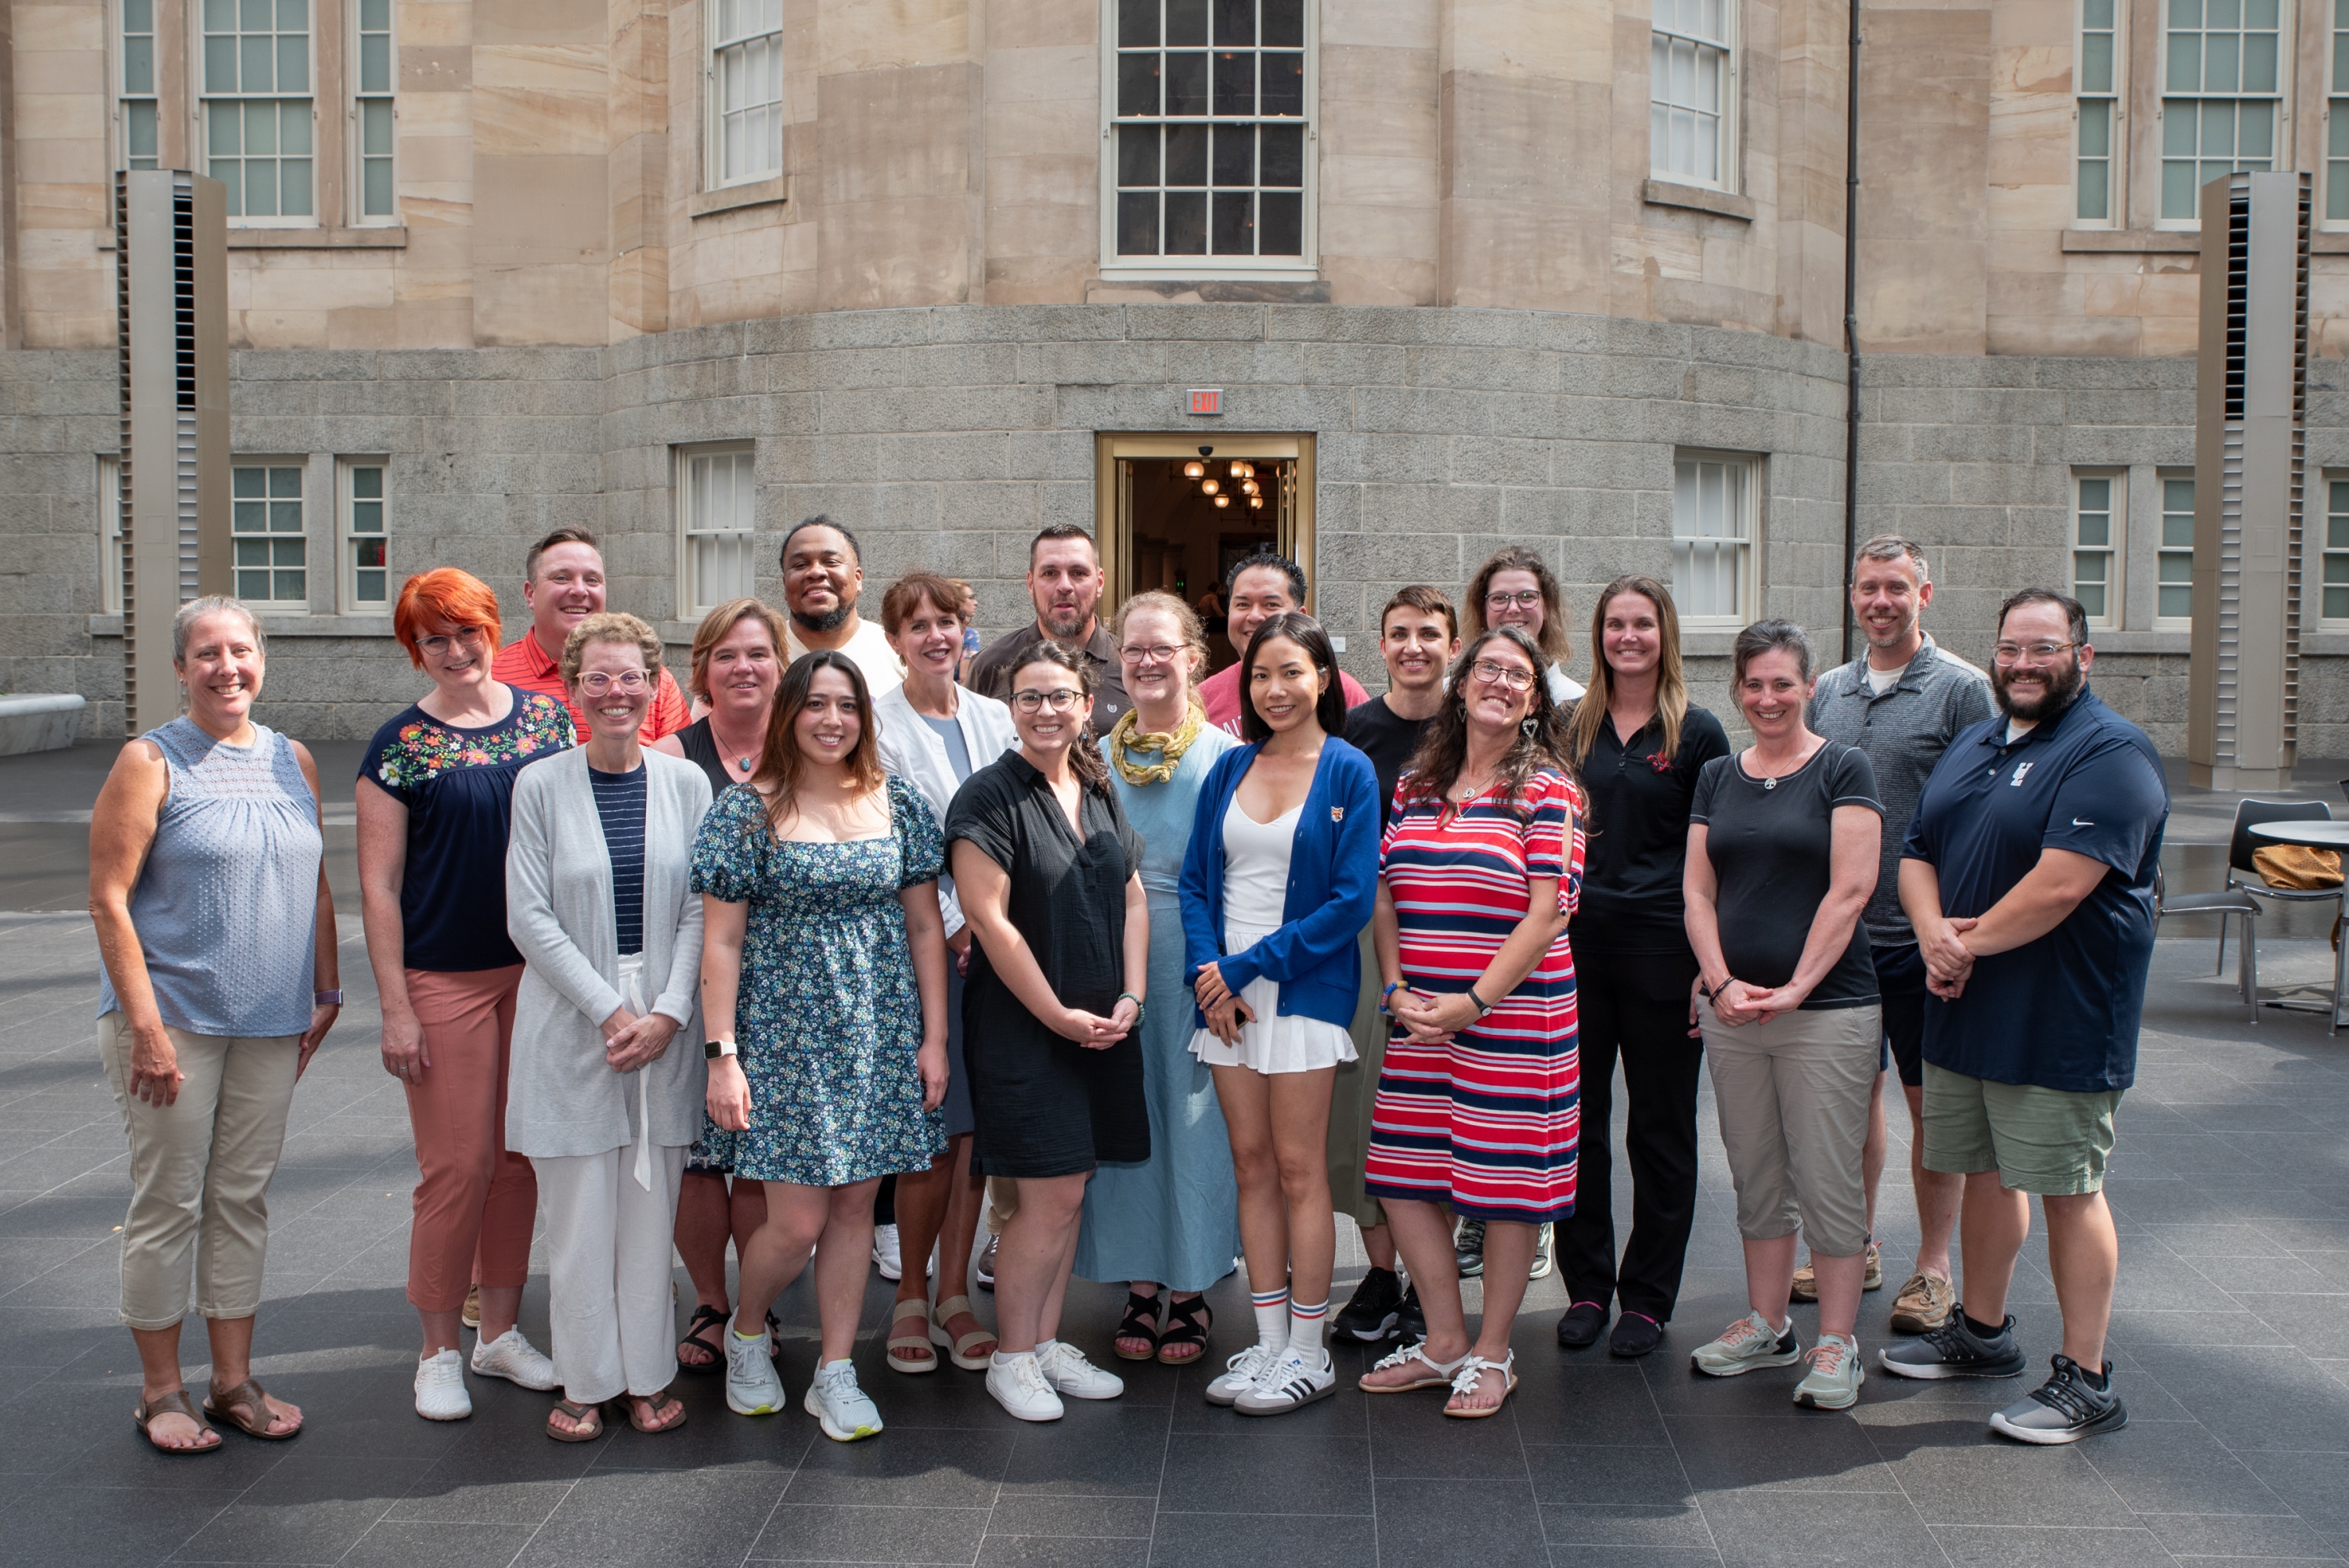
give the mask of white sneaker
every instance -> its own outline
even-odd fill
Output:
[[[836,1441],[851,1441],[874,1435],[884,1429],[876,1406],[859,1387],[853,1362],[844,1359],[820,1365],[802,1403],[807,1412],[817,1418],[825,1435]]]
[[[1270,1416],[1296,1409],[1335,1393],[1335,1367],[1326,1352],[1320,1354],[1319,1368],[1308,1365],[1301,1354],[1292,1347],[1268,1364],[1255,1383],[1235,1399],[1233,1407],[1240,1415]]]
[[[726,1402],[735,1413],[747,1416],[776,1413],[784,1399],[784,1389],[769,1353],[767,1336],[762,1334],[745,1339],[734,1331],[730,1321],[725,1331],[727,1356],[726,1378]]]
[[[1227,1371],[1211,1381],[1205,1391],[1207,1403],[1222,1407],[1233,1407],[1241,1395],[1253,1387],[1260,1376],[1279,1358],[1280,1353],[1258,1342],[1227,1359]]]
[[[1019,1419],[1035,1422],[1059,1419],[1064,1415],[1064,1406],[1040,1367],[1040,1357],[1032,1352],[991,1359],[985,1382],[988,1392],[1008,1413]]]
[[[872,1256],[883,1278],[895,1282],[901,1279],[903,1271],[900,1230],[896,1223],[874,1225]]]
[[[556,1372],[551,1358],[535,1349],[515,1326],[494,1341],[477,1341],[471,1358],[471,1370],[477,1375],[504,1378],[523,1387],[539,1391],[552,1390],[556,1385]]]
[[[1076,1346],[1066,1341],[1054,1341],[1050,1349],[1038,1354],[1040,1369],[1046,1381],[1061,1395],[1092,1401],[1115,1398],[1123,1394],[1124,1386],[1122,1377],[1093,1366]]]
[[[460,1352],[451,1347],[419,1361],[414,1381],[415,1408],[419,1416],[429,1420],[449,1421],[468,1418],[473,1411],[464,1379],[464,1363]]]

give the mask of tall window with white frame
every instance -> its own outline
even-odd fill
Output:
[[[1735,188],[1733,148],[1736,109],[1735,0],[1654,0],[1651,39],[1651,173],[1661,178],[1723,189]]]
[[[306,541],[304,511],[304,468],[296,462],[255,462],[232,465],[232,528],[235,596],[249,603],[272,610],[303,610],[307,608]]]
[[[706,0],[705,16],[709,32],[704,88],[709,108],[707,185],[712,189],[770,179],[781,171],[782,87],[781,0]]]
[[[2331,93],[2327,107],[2324,216],[2329,222],[2349,220],[2349,0],[2333,0],[2330,36],[2329,86]]]
[[[345,459],[339,466],[338,511],[340,514],[342,558],[340,593],[343,613],[350,614],[384,614],[391,610],[388,553],[388,518],[386,488],[387,464],[382,459]]]
[[[121,167],[131,170],[151,170],[159,167],[159,117],[155,14],[155,0],[120,0],[119,132]]]
[[[388,222],[396,216],[394,61],[391,0],[356,0],[357,45],[351,122],[356,219],[362,223]]]
[[[2158,479],[2161,500],[2161,533],[2157,553],[2157,577],[2156,627],[2167,629],[2185,628],[2191,625],[2194,572],[2195,516],[2195,480],[2190,476],[2164,475]]]
[[[119,458],[103,454],[97,459],[97,514],[98,521],[100,606],[103,614],[119,614],[123,613],[124,572]]]
[[[1309,255],[1309,74],[1307,0],[1109,0],[1114,44],[1113,130],[1112,262],[1132,264],[1169,258],[1205,258],[1208,265],[1247,267],[1270,260],[1295,264]]]
[[[314,134],[309,0],[202,0],[202,116],[206,173],[225,184],[228,217],[246,222],[315,219]]]
[[[1754,580],[1757,500],[1757,466],[1753,459],[1728,455],[1682,453],[1675,459],[1672,520],[1673,597],[1683,624],[1717,627],[1742,626],[1752,619],[1758,599]]]
[[[2110,628],[2118,624],[2119,584],[2117,569],[2125,486],[2122,477],[2112,473],[2075,474],[2072,561],[2073,596],[2080,602],[2092,626]]]
[[[2280,0],[2166,0],[2164,94],[2161,108],[2161,218],[2168,222],[2197,218],[2199,188],[2219,176],[2236,171],[2267,171],[2272,168],[2279,142],[2282,74]]]
[[[755,524],[754,451],[749,447],[680,449],[677,454],[681,575],[680,596],[687,616],[698,616],[724,603],[755,595],[754,533]]]
[[[2320,614],[2323,622],[2331,629],[2349,628],[2349,479],[2332,479],[2327,486],[2328,499],[2324,542],[2322,553]]]
[[[2110,222],[2114,212],[2116,124],[2118,108],[2116,88],[2118,0],[2083,0],[2075,77],[2076,165],[2075,219],[2088,222]]]

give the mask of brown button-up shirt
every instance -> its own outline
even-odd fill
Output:
[[[1123,683],[1123,673],[1115,642],[1106,626],[1099,624],[1081,651],[1095,677],[1095,689],[1087,731],[1096,738],[1105,735],[1132,705]],[[981,652],[971,666],[968,685],[982,695],[1009,703],[1011,697],[1011,678],[1020,658],[1047,638],[1039,625],[1032,623],[993,642]]]

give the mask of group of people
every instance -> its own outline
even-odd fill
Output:
[[[1862,1385],[1858,1306],[1884,1278],[1874,1223],[1892,1075],[1907,1100],[1921,1244],[1875,1364],[1906,1377],[2017,1377],[2026,1366],[2004,1298],[2040,1193],[2064,1326],[2050,1379],[1991,1425],[2026,1442],[2065,1442],[2127,1420],[2103,1354],[2117,1251],[2100,1182],[2134,1057],[2167,794],[2150,743],[2085,689],[2094,653],[2076,602],[2028,589],[2003,605],[1988,676],[1933,644],[1924,552],[1891,535],[1860,548],[1850,598],[1868,653],[1822,674],[1799,626],[1763,620],[1736,637],[1731,686],[1750,745],[1691,700],[1671,593],[1653,577],[1618,577],[1593,604],[1587,689],[1576,681],[1560,585],[1539,552],[1504,549],[1474,574],[1463,607],[1427,584],[1395,592],[1378,622],[1388,690],[1373,697],[1340,669],[1295,562],[1266,552],[1237,563],[1216,604],[1239,660],[1213,675],[1201,616],[1175,594],[1136,593],[1105,623],[1093,541],[1056,525],[1030,548],[1034,624],[978,649],[969,585],[920,570],[892,583],[866,622],[857,541],[820,516],[782,542],[783,612],[741,598],[703,619],[680,691],[651,625],[607,607],[602,555],[584,530],[556,530],[524,562],[528,630],[505,645],[494,591],[449,566],[408,580],[393,624],[429,689],[375,735],[357,782],[361,913],[383,1015],[382,1061],[406,1091],[418,1160],[408,1292],[420,1321],[416,1411],[439,1421],[470,1415],[469,1374],[554,1393],[550,1438],[679,1427],[678,1373],[719,1376],[736,1413],[781,1409],[777,1296],[811,1271],[822,1346],[802,1405],[839,1441],[883,1429],[852,1357],[872,1261],[898,1281],[883,1359],[896,1373],[973,1370],[1011,1416],[1042,1421],[1124,1387],[1061,1333],[1070,1279],[1125,1282],[1113,1357],[1188,1365],[1216,1341],[1206,1292],[1244,1259],[1256,1330],[1203,1385],[1209,1402],[1271,1417],[1337,1391],[1331,1337],[1396,1346],[1357,1380],[1373,1395],[1442,1388],[1447,1416],[1491,1417],[1520,1380],[1509,1335],[1529,1281],[1555,1264],[1568,1296],[1558,1344],[1647,1356],[1672,1319],[1695,1209],[1699,1070],[1710,1070],[1744,1243],[1749,1311],[1690,1357],[1712,1377],[1798,1366],[1797,1406],[1848,1408]],[[252,717],[266,660],[258,620],[234,600],[200,599],[173,626],[187,715],[126,746],[92,815],[92,902],[104,967],[99,1044],[132,1149],[120,1308],[143,1360],[138,1422],[161,1452],[212,1451],[222,1425],[282,1441],[304,1420],[250,1375],[271,1179],[295,1082],[342,1004],[313,760]],[[180,1381],[179,1335],[191,1282],[212,1337],[212,1385],[200,1405]],[[516,1322],[540,1216],[548,1240],[551,1355]],[[1360,1225],[1371,1266],[1343,1309],[1330,1313],[1340,1211]],[[1609,1126],[1621,1065],[1633,1224],[1618,1248]],[[697,1300],[678,1338],[672,1264],[681,1255]],[[1816,1299],[1819,1333],[1806,1349],[1788,1310]],[[997,1293],[992,1329],[972,1309],[971,1280]],[[1484,1295],[1473,1333],[1460,1281],[1479,1274]]]

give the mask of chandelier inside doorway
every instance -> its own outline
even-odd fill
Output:
[[[1218,509],[1228,509],[1242,502],[1249,511],[1261,511],[1267,503],[1255,462],[1235,458],[1221,465],[1212,462],[1214,447],[1202,444],[1197,459],[1185,461],[1182,470],[1185,478],[1195,482],[1199,495]],[[1278,465],[1275,463],[1267,477],[1277,480]]]

